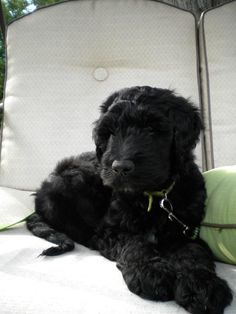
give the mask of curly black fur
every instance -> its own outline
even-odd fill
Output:
[[[204,215],[204,205],[206,194],[203,177],[196,166],[192,152],[198,140],[202,125],[198,110],[188,101],[169,90],[146,87],[126,88],[111,95],[102,105],[100,118],[96,121],[93,134],[96,146],[96,153],[92,152],[62,160],[36,193],[35,212],[27,221],[28,229],[37,236],[41,237],[58,245],[44,251],[42,255],[59,255],[74,248],[74,241],[100,251],[106,258],[116,261],[127,285],[131,291],[145,298],[164,301],[173,299],[191,313],[198,314],[202,313],[215,314],[223,313],[224,309],[232,301],[232,295],[227,283],[216,275],[213,257],[207,245],[199,239],[193,240],[183,235],[183,226],[174,220],[170,220],[164,210],[160,208],[160,197],[155,197],[151,211],[147,213],[148,199],[144,192],[160,191],[167,188],[174,182],[176,183],[168,195],[176,216],[185,224],[193,228],[200,225]]]

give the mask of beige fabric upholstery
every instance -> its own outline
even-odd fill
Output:
[[[198,103],[197,59],[196,55],[195,20],[191,14],[157,2],[146,0],[83,0],[66,2],[40,10],[15,22],[9,26],[7,36],[8,69],[4,107],[4,124],[1,157],[0,182],[0,197],[1,201],[0,216],[3,223],[11,223],[29,214],[33,208],[33,199],[30,191],[36,189],[41,181],[61,158],[94,148],[91,137],[92,122],[98,117],[98,107],[102,100],[115,90],[123,87],[142,84],[170,88],[175,88],[177,92]],[[153,314],[182,314],[187,313],[173,302],[155,302],[144,300],[129,292],[116,265],[96,253],[78,245],[74,251],[57,258],[37,258],[43,249],[47,248],[52,244],[31,235],[24,225],[1,234],[0,241],[1,302],[0,306],[2,314],[65,314],[92,314],[96,313],[109,314]],[[228,281],[236,294],[235,267],[218,263],[217,272]],[[225,313],[234,314],[236,305],[234,298],[234,303]],[[201,159],[199,150],[199,163]]]
[[[199,103],[198,91],[195,34],[195,20],[191,14],[157,2],[141,0],[86,0],[66,2],[42,9],[14,22],[9,26],[7,36],[8,68],[4,106],[5,112],[1,159],[0,185],[9,187],[32,190],[38,187],[41,181],[52,169],[57,161],[64,157],[94,149],[91,135],[92,123],[98,116],[98,105],[112,92],[123,87],[137,85],[148,85],[174,89],[185,97],[191,97],[194,102]],[[200,152],[198,152],[199,164],[201,160]]]
[[[206,12],[202,20],[204,32],[206,48],[206,52],[208,67],[209,90],[212,128],[214,164],[216,167],[236,164],[236,107],[235,103],[236,95],[236,1],[222,6],[213,10]]]

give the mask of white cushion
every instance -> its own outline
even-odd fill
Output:
[[[194,102],[199,103],[197,73],[195,20],[192,14],[155,1],[135,0],[86,0],[65,2],[39,10],[14,22],[8,27],[7,38],[7,78],[4,105],[4,124],[1,159],[0,185],[16,188],[30,190],[37,188],[42,180],[53,168],[56,162],[64,157],[95,149],[91,138],[92,122],[98,118],[98,106],[112,92],[121,88],[136,85],[148,85],[174,89],[185,97],[190,97]],[[199,165],[202,159],[198,150]]]
[[[236,107],[235,103],[236,95],[236,1],[226,4],[218,8],[206,12],[203,19],[203,23],[206,46],[210,91],[211,114],[212,124],[213,148],[215,167],[236,164]]]
[[[96,313],[109,314],[133,313],[137,314],[146,313],[181,314],[179,313],[187,313],[173,302],[163,303],[158,303],[144,300],[133,294],[129,291],[124,282],[121,273],[116,267],[114,262],[111,262],[102,257],[96,252],[91,251],[81,246],[77,245],[75,251],[56,258],[37,258],[43,249],[49,247],[51,244],[38,238],[34,237],[27,232],[21,228],[6,232],[0,237],[1,253],[0,265],[1,273],[1,284],[4,288],[1,294],[1,306],[3,313],[32,314],[56,314],[63,313],[74,314],[78,313],[83,314],[92,314]]]
[[[124,282],[121,274],[114,263],[101,256],[98,252],[90,250],[80,245],[76,245],[75,250],[64,255],[56,257],[38,257],[43,250],[53,245],[53,244],[32,235],[26,228],[25,223],[15,228],[0,233],[0,260],[1,296],[0,307],[3,314],[11,313],[16,314],[61,314],[92,314],[96,313],[109,314],[145,314],[149,313],[168,314],[183,314],[187,312],[173,301],[169,302],[155,302],[144,300],[130,292]],[[7,208],[9,213],[14,212],[15,208],[31,208],[32,198],[29,193],[10,189],[0,189],[1,208]],[[236,292],[236,270],[235,266],[217,263],[217,270],[220,276],[228,281],[235,294]],[[236,308],[236,297],[232,305],[226,309],[225,314],[235,314]]]

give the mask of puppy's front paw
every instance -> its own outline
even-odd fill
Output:
[[[176,281],[176,285],[175,298],[176,302],[185,308],[189,312],[193,314],[220,314],[224,313],[224,308],[231,303],[232,299],[232,295],[231,291],[226,282],[218,277],[214,273],[204,270],[199,269],[179,275]]]
[[[141,265],[135,265],[123,266],[119,264],[117,266],[121,271],[124,279],[130,291],[144,298],[159,301],[166,301],[174,299],[174,289],[175,275],[165,264],[164,268],[162,263],[157,262],[155,263],[149,263]]]

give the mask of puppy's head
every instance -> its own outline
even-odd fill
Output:
[[[96,121],[93,134],[96,146],[97,156],[101,164],[102,169],[101,174],[104,184],[119,190],[150,191],[168,187],[166,186],[187,162],[193,161],[192,152],[197,143],[202,126],[198,111],[195,107],[184,98],[175,96],[173,92],[169,90],[153,88],[145,86],[124,89],[111,95],[101,106],[101,117]]]

